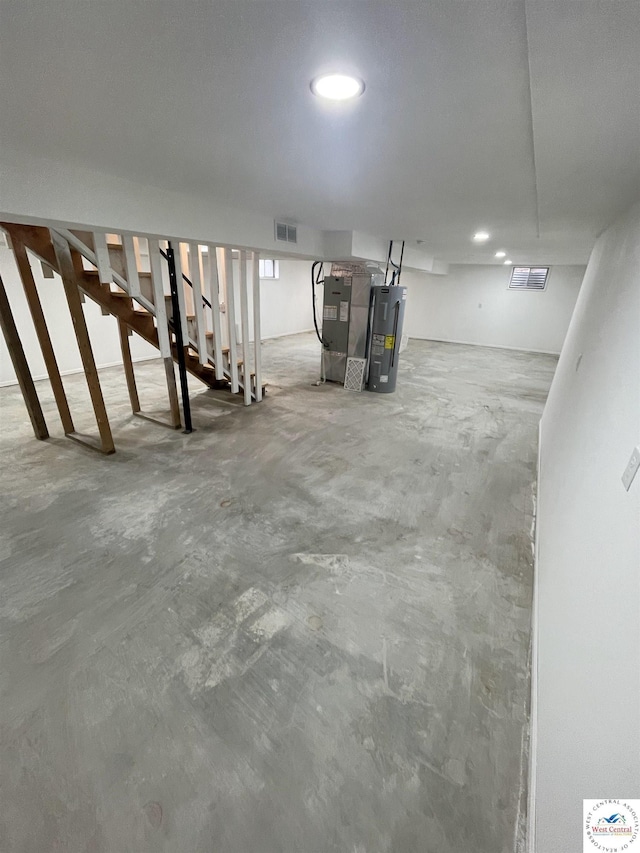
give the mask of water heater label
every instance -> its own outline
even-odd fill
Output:
[[[385,338],[385,343],[384,345],[385,349],[393,350],[395,343],[395,336],[393,335],[386,335]]]
[[[323,320],[337,320],[337,306],[333,305],[325,305],[323,311]]]
[[[380,375],[379,379],[380,383],[385,384],[383,383],[388,383],[388,375]]]
[[[349,301],[341,301],[340,304],[340,318],[339,318],[341,322],[348,322],[349,316]]]
[[[384,346],[385,336],[376,334],[373,334],[372,347],[372,355],[377,356],[382,356],[384,353]]]

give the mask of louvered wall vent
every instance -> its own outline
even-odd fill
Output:
[[[549,271],[549,267],[513,267],[512,270],[509,288],[521,290],[545,290],[546,284]]]
[[[275,236],[276,240],[292,243],[297,243],[297,228],[296,226],[275,221]]]

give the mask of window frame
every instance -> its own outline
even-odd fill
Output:
[[[270,258],[259,258],[259,278],[262,280],[266,280],[270,281],[279,280],[280,276],[279,271],[279,260]],[[272,274],[270,275],[266,274],[266,265],[271,263]]]

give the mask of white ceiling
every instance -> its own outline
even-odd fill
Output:
[[[382,237],[424,241],[424,249],[449,262],[490,262],[497,248],[506,248],[515,262],[584,263],[596,235],[640,195],[640,0],[422,0],[415,2],[260,0],[99,0],[0,0],[1,144],[84,165],[152,185],[182,190],[275,217],[283,217],[321,229],[358,230]],[[355,103],[327,106],[311,95],[308,82],[316,73],[336,69],[354,72],[366,80],[366,94]],[[473,246],[469,236],[481,226],[494,235],[488,247]]]

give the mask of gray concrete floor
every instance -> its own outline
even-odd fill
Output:
[[[188,437],[130,416],[123,375],[118,368],[101,372],[118,453],[105,459],[59,436],[41,444],[33,439],[17,387],[0,390],[2,409],[2,739],[0,849],[12,853],[71,851],[81,853],[383,853],[498,853],[522,850],[525,806],[533,513],[537,426],[556,361],[550,356],[414,341],[403,356],[396,395],[351,394],[336,386],[315,387],[319,345],[307,334],[265,344],[268,400],[246,409],[199,390],[193,404],[197,432]],[[157,410],[165,405],[161,363],[137,365],[143,407]],[[75,409],[89,411],[83,376],[65,379]],[[60,433],[47,383],[39,383],[52,431]],[[91,418],[84,416],[78,428],[91,429]]]

